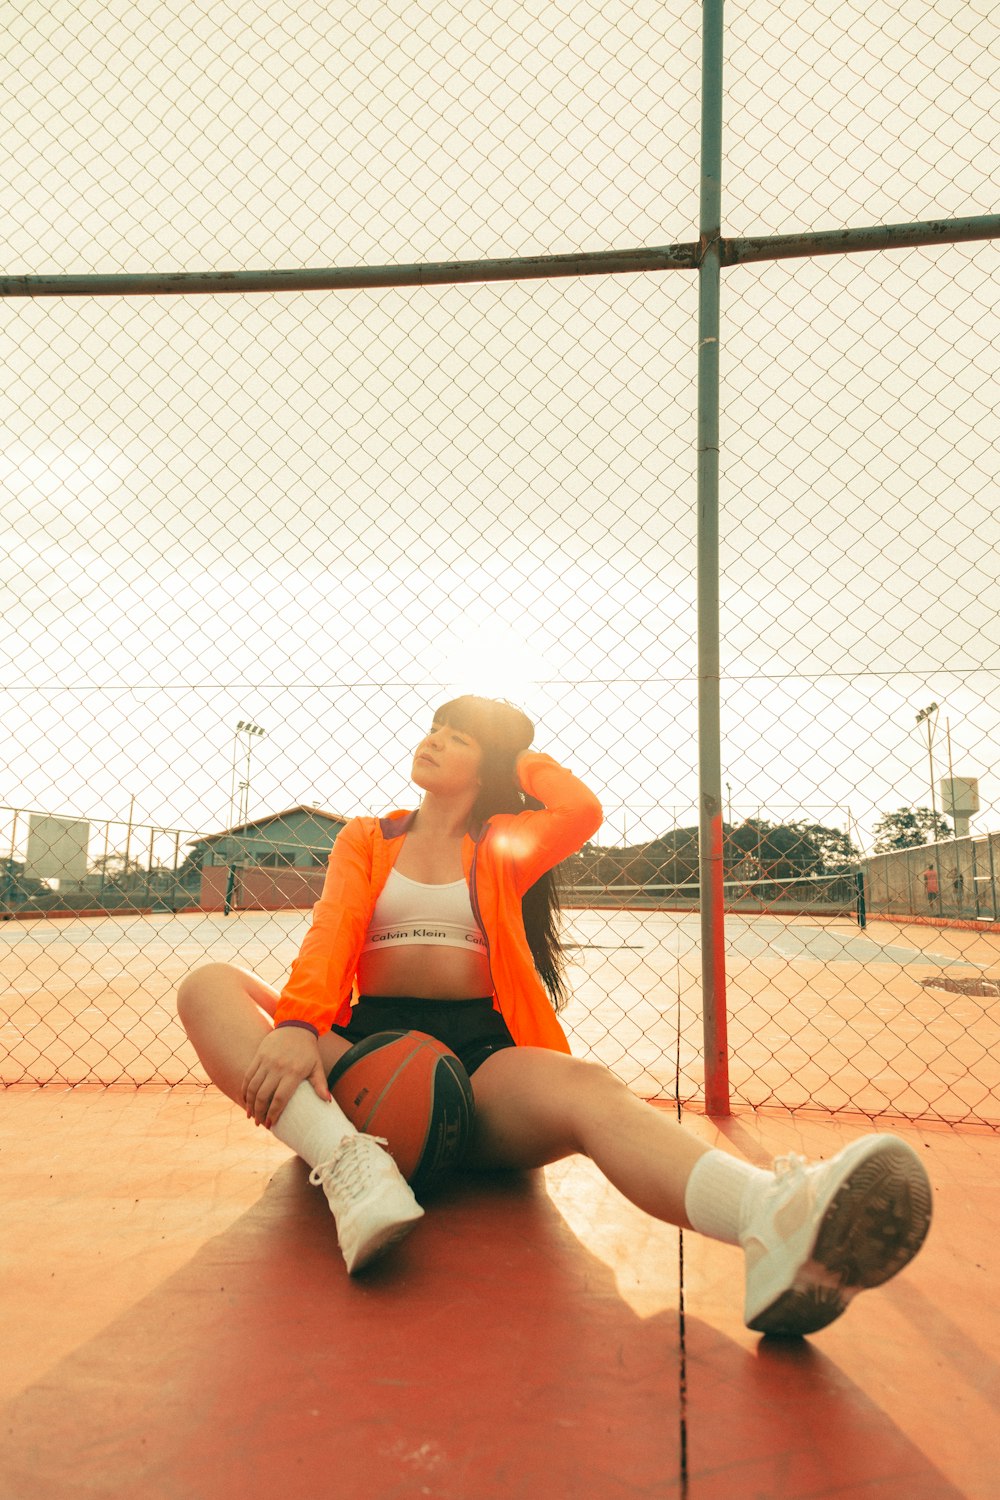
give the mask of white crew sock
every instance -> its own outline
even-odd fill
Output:
[[[739,1236],[742,1206],[748,1190],[765,1186],[774,1180],[772,1172],[762,1170],[741,1159],[713,1148],[698,1159],[689,1177],[685,1192],[685,1211],[693,1228],[700,1233],[734,1245],[740,1243]]]
[[[321,1100],[310,1083],[306,1080],[297,1087],[271,1130],[274,1135],[314,1168],[332,1157],[343,1139],[358,1133],[336,1102]]]

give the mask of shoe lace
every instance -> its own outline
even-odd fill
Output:
[[[309,1176],[309,1182],[314,1185],[322,1185],[325,1191],[336,1191],[352,1198],[364,1193],[370,1184],[373,1164],[372,1147],[388,1148],[388,1139],[359,1133],[345,1138],[332,1157],[313,1168]]]
[[[786,1179],[790,1187],[797,1178],[804,1176],[808,1163],[807,1159],[796,1153],[790,1152],[774,1159],[774,1171],[777,1178]]]
[[[800,1157],[797,1151],[790,1151],[783,1157],[775,1157],[774,1164],[775,1178],[783,1178],[791,1173],[805,1172],[808,1164],[804,1157]]]

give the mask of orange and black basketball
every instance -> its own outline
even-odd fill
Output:
[[[470,1139],[474,1113],[472,1085],[459,1058],[442,1043],[418,1031],[387,1031],[374,1034],[356,1044],[336,1063],[327,1080],[335,1100],[358,1130],[386,1139],[396,1163],[416,1194],[433,1186],[452,1167],[460,1162]]]

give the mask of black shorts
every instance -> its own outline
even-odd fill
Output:
[[[346,1026],[333,1024],[331,1030],[354,1044],[377,1032],[392,1030],[416,1030],[431,1035],[451,1049],[459,1057],[470,1077],[493,1052],[516,1045],[500,1013],[494,1009],[492,997],[451,1000],[432,1000],[415,997],[361,995]]]

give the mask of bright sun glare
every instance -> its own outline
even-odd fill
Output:
[[[459,634],[451,631],[444,649],[444,664],[451,686],[489,697],[506,698],[518,703],[533,683],[545,676],[545,663],[505,622],[492,622],[488,625],[470,625]]]

